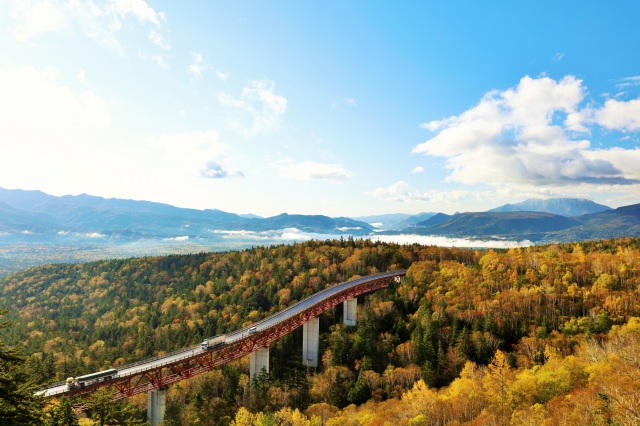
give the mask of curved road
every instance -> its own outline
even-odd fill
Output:
[[[398,281],[406,274],[406,270],[399,270],[391,272],[380,273],[341,283],[318,292],[275,314],[239,330],[226,334],[226,342],[214,348],[218,350],[250,335],[257,334],[271,328],[300,314],[330,298],[344,291],[368,282],[384,279],[394,279]],[[136,376],[148,371],[154,370],[192,358],[203,353],[202,346],[198,345],[185,348],[157,357],[120,367],[117,374],[118,379]],[[64,381],[52,385],[36,393],[48,398],[49,397],[72,392],[79,390],[77,388],[70,390]],[[88,386],[96,384],[92,382]]]

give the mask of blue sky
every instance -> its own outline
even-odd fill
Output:
[[[0,188],[37,189],[55,195],[86,193],[99,196],[156,201],[178,206],[271,216],[281,212],[351,217],[387,213],[481,211],[533,197],[584,197],[613,207],[640,203],[640,5],[637,1],[489,2],[294,1],[190,2],[126,0],[8,0],[0,3]]]

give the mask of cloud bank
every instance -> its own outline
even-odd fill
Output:
[[[588,139],[595,128],[604,128],[612,131],[631,132],[640,130],[640,100],[623,101],[610,99],[600,107],[585,105],[586,89],[581,80],[569,75],[558,81],[545,76],[535,78],[523,77],[517,86],[503,91],[489,91],[478,104],[459,115],[421,124],[423,128],[437,134],[430,139],[414,147],[412,153],[446,158],[446,168],[450,171],[445,181],[470,185],[487,184],[496,187],[509,187],[523,190],[541,186],[560,187],[584,187],[634,185],[640,183],[640,151],[637,147],[629,149],[617,147],[594,149]]]

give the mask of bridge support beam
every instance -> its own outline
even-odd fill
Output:
[[[303,365],[309,367],[318,367],[319,337],[319,317],[315,317],[303,324],[303,336],[302,359]]]
[[[344,300],[343,305],[343,321],[345,325],[351,326],[355,326],[357,323],[356,313],[357,307],[357,298],[352,298]]]
[[[166,394],[167,390],[166,386],[161,388],[148,391],[148,395],[147,416],[152,426],[156,426],[162,422],[164,418],[166,405]]]
[[[259,375],[261,371],[264,367],[267,373],[269,370],[269,348],[267,347],[258,349],[250,354],[250,379],[253,380],[254,376]]]

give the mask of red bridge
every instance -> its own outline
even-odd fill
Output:
[[[252,354],[251,367],[251,376],[265,366],[268,371],[268,352],[264,355],[265,346],[305,324],[302,363],[311,366],[317,366],[318,350],[318,315],[341,303],[345,305],[344,321],[348,324],[355,325],[356,297],[363,294],[388,286],[392,281],[399,282],[406,273],[405,269],[391,272],[377,274],[341,283],[321,291],[273,315],[240,330],[221,336],[216,336],[206,340],[200,345],[190,347],[108,371],[78,377],[71,383],[57,383],[37,392],[46,397],[89,393],[101,387],[109,387],[115,390],[115,399],[121,399],[145,392],[149,392],[149,417],[153,425],[160,422],[164,414],[164,389],[170,384],[196,375],[248,354]]]

